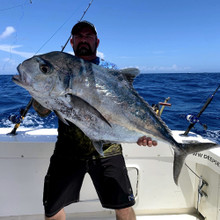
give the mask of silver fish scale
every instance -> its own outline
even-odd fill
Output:
[[[102,141],[114,143],[136,142],[140,136],[145,135],[154,139],[159,139],[167,142],[171,144],[174,150],[174,162],[173,175],[175,183],[178,184],[178,178],[186,156],[191,153],[216,147],[217,143],[177,143],[172,136],[170,130],[162,120],[158,117],[149,104],[140,97],[130,84],[130,81],[126,79],[128,72],[112,71],[91,63],[84,61],[69,54],[61,52],[52,52],[47,54],[36,56],[25,61],[18,66],[19,76],[13,76],[14,82],[28,90],[33,97],[35,99],[47,109],[54,110],[63,121],[71,121],[81,129],[93,142],[95,147],[99,153],[102,153]],[[41,65],[46,65],[42,72]],[[134,75],[130,74],[131,80]]]
[[[114,124],[123,126],[128,128],[126,131],[130,130],[134,132],[135,130],[137,133],[135,139],[141,135],[155,133],[154,137],[155,136],[159,136],[164,139],[166,134],[166,139],[170,137],[170,131],[162,121],[157,116],[155,121],[155,114],[151,108],[136,92],[128,83],[120,73],[116,71],[110,71],[106,69],[102,68],[100,72],[100,67],[93,65],[92,72],[90,67],[85,69],[90,69],[89,75],[87,71],[87,78],[86,89],[84,85],[80,85],[81,90],[81,94],[77,93],[79,96],[88,102],[103,114],[104,117],[108,120],[111,125]],[[157,132],[159,128],[160,132]],[[83,83],[82,79],[80,82]],[[76,81],[79,83],[79,80]]]

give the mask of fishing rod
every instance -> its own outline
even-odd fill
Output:
[[[16,135],[16,131],[20,125],[22,121],[26,115],[28,111],[32,105],[34,99],[32,97],[29,102],[25,108],[26,109],[21,109],[20,114],[19,116],[15,115],[11,115],[9,118],[9,120],[13,122],[14,124],[15,122],[15,125],[13,129],[10,133],[7,134],[10,135]]]
[[[186,136],[187,136],[189,132],[194,126],[198,121],[199,123],[199,118],[201,115],[205,110],[211,102],[214,96],[220,87],[220,83],[212,95],[208,98],[206,102],[203,106],[200,111],[196,116],[192,115],[188,115],[188,119],[190,122],[190,124],[183,135]],[[208,126],[204,125],[202,126],[206,127]]]
[[[82,20],[90,7],[93,1],[94,0],[91,0],[88,6],[85,11],[84,11],[82,16],[79,21],[79,22],[82,21]],[[61,52],[65,51],[64,50],[71,38],[71,35],[70,35],[65,44],[62,48]]]
[[[26,109],[21,109],[20,114],[19,116],[13,115],[12,114],[9,118],[10,122],[11,120],[14,124],[15,122],[15,125],[13,129],[10,133],[7,134],[10,135],[16,135],[16,131],[20,125],[22,121],[25,117],[27,113],[31,107],[34,100],[32,97],[29,102],[25,108]],[[82,17],[80,18],[79,22],[82,21],[82,20],[90,7],[92,4],[93,0],[91,0],[89,3],[88,7],[86,9],[83,13]],[[64,46],[62,48],[61,52],[63,52],[71,37],[71,35],[70,35]]]

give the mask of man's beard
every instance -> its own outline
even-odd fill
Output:
[[[75,51],[75,55],[78,56],[88,56],[93,55],[97,52],[95,50],[93,51],[91,47],[88,43],[80,43],[77,47]]]

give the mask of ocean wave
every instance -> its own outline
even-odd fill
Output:
[[[207,130],[204,135],[205,136],[210,139],[219,144],[220,144],[220,130],[212,131],[214,130]]]
[[[171,107],[165,107],[162,116],[162,118],[171,130],[186,130],[190,123],[184,117],[189,114],[197,115],[208,98],[216,89],[216,85],[220,80],[220,74],[183,74],[179,73],[177,74],[141,74],[134,80],[134,87],[139,93],[150,105],[162,102],[168,97],[170,98]],[[12,114],[19,114],[21,108],[26,106],[30,98],[30,96],[27,91],[16,85],[11,80],[11,76],[0,76],[0,83],[2,90],[0,94],[0,127],[13,127],[14,125],[7,118]],[[220,89],[216,94],[211,103],[201,116],[199,121],[203,124],[207,124],[209,131],[204,131],[202,126],[198,122],[191,131],[201,134],[207,137],[213,138],[219,141],[220,137],[219,131],[220,125]],[[57,118],[55,114],[50,114],[48,117],[44,118],[39,117],[32,107],[20,125],[26,127],[32,127],[36,128],[40,127],[49,128],[57,128]]]
[[[21,123],[21,127],[30,128],[56,128],[58,127],[57,118],[55,114],[53,113],[51,113],[48,117],[44,118],[39,117],[37,114],[38,113],[27,113],[26,117],[24,119]],[[6,118],[1,119],[0,123],[0,127],[14,127],[14,124],[7,118],[9,117],[4,117]]]

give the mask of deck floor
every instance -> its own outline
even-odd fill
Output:
[[[178,215],[156,215],[140,216],[136,216],[137,220],[197,220],[199,219],[191,215],[184,214],[180,214]],[[38,215],[34,216],[20,216],[4,217],[0,217],[0,220],[42,220],[44,219],[43,215]],[[95,216],[88,217],[84,217],[86,216],[80,217],[72,216],[67,214],[67,219],[65,220],[115,220],[115,217],[93,217]]]

